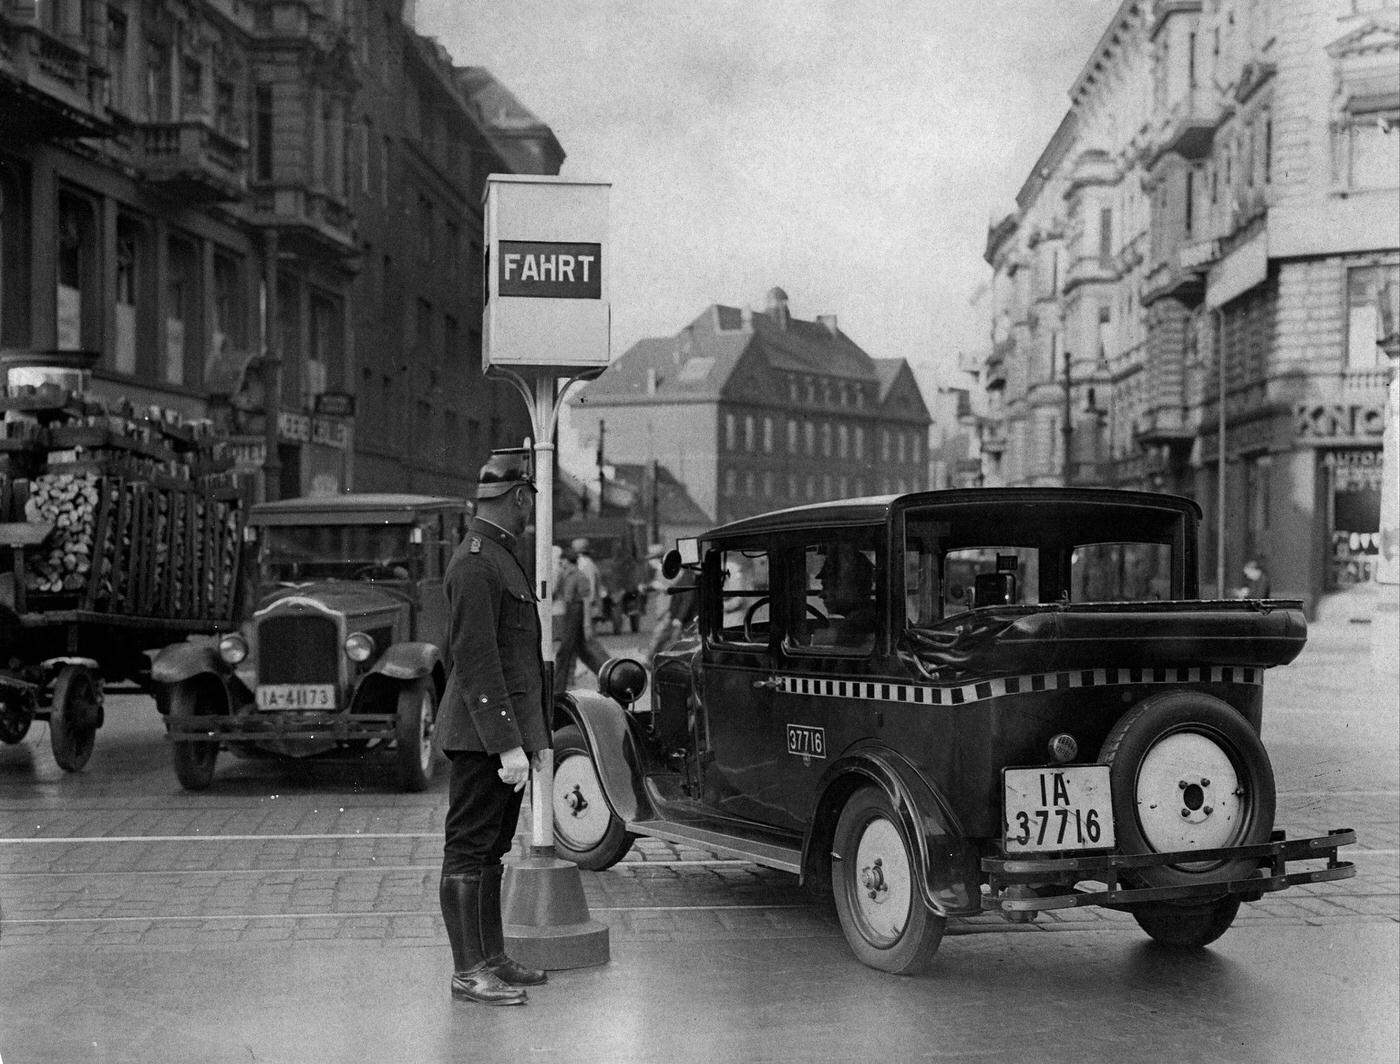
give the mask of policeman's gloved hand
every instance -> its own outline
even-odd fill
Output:
[[[497,772],[503,782],[510,786],[516,791],[522,790],[528,778],[530,763],[528,758],[521,747],[517,747],[500,754],[501,767]]]

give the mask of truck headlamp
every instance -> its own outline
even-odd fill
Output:
[[[218,645],[218,652],[222,660],[228,664],[237,666],[247,658],[249,650],[247,642],[242,635],[235,634],[229,634],[220,638]]]
[[[355,632],[348,636],[344,645],[346,656],[353,662],[362,663],[368,660],[374,655],[375,645],[373,638],[364,632]]]

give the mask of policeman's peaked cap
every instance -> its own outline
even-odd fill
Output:
[[[530,451],[527,447],[494,450],[479,472],[476,496],[480,499],[489,499],[498,497],[521,485],[534,486]]]

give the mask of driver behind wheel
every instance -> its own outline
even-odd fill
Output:
[[[813,642],[819,645],[847,648],[863,648],[873,645],[876,622],[874,598],[874,566],[865,553],[849,542],[828,545],[817,579],[819,586],[818,597],[830,623],[815,633]]]

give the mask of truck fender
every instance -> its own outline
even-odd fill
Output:
[[[628,715],[617,702],[599,693],[577,690],[556,699],[553,723],[556,729],[572,724],[581,730],[592,754],[604,795],[613,813],[625,823],[654,818],[655,813],[643,787],[643,760]]]
[[[902,755],[876,742],[855,744],[827,768],[819,784],[819,798],[802,851],[803,880],[825,888],[830,886],[830,856],[836,822],[849,796],[862,786],[875,785],[883,791],[917,851],[915,867],[920,892],[927,906],[940,915],[972,915],[980,912],[980,861],[975,847],[966,837],[946,801],[917,768]]]
[[[219,655],[215,645],[185,642],[166,646],[157,653],[151,663],[151,681],[155,684],[173,684],[207,673],[226,679],[232,674],[232,670]]]
[[[424,642],[405,642],[391,645],[372,667],[369,673],[383,675],[388,678],[400,681],[409,681],[433,675],[441,659],[441,651],[435,644]]]

